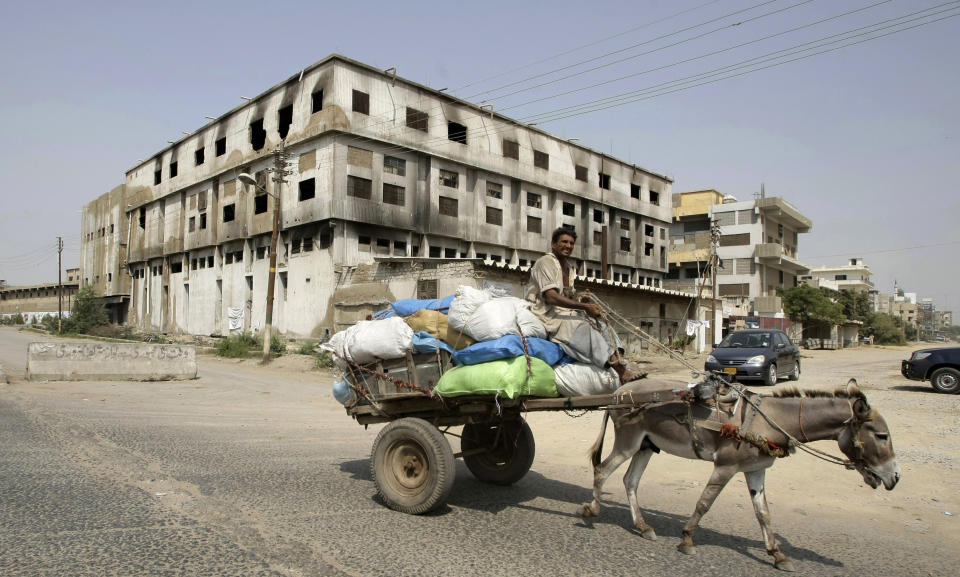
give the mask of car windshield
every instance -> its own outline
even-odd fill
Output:
[[[772,342],[772,334],[768,332],[761,332],[759,333],[734,333],[729,335],[719,344],[718,348],[769,348]]]

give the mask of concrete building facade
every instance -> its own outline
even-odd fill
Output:
[[[8,318],[18,314],[26,324],[38,322],[48,315],[57,315],[61,307],[65,315],[69,315],[77,291],[79,287],[79,269],[66,269],[62,283],[47,283],[25,286],[14,286],[3,284],[0,288],[0,318]]]
[[[811,268],[808,274],[800,276],[800,280],[812,286],[828,288],[834,290],[848,290],[854,292],[871,292],[874,288],[874,284],[870,279],[872,274],[869,268],[861,258],[850,258],[847,265],[835,266],[825,266]]]
[[[548,249],[551,230],[561,226],[577,232],[577,274],[636,286],[659,287],[667,270],[667,231],[670,225],[671,180],[394,75],[334,54],[223,115],[126,172],[124,183],[85,207],[82,278],[124,309],[128,302],[129,322],[144,330],[224,335],[231,323],[243,330],[259,330],[264,319],[269,252],[276,249],[278,270],[273,316],[277,329],[290,335],[317,336],[334,327],[331,297],[355,267],[385,256],[408,258],[472,258],[526,267]],[[286,184],[279,190],[269,176],[275,147],[282,142],[291,160]],[[270,247],[274,203],[268,195],[280,196],[280,241]],[[254,174],[260,186],[245,185],[236,177],[242,173]],[[419,296],[413,286],[397,299]]]

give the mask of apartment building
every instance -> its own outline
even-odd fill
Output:
[[[825,266],[811,268],[808,274],[800,276],[800,280],[812,286],[828,288],[834,290],[848,290],[854,292],[869,292],[873,290],[874,285],[870,278],[872,274],[869,268],[861,258],[850,258],[847,265],[835,266]]]
[[[673,202],[674,221],[670,233],[670,266],[664,287],[693,292],[698,282],[712,289],[713,279],[709,278],[710,234],[711,225],[715,222],[719,225],[720,236],[717,251],[719,262],[716,281],[718,297],[723,299],[725,316],[782,316],[782,302],[776,290],[796,286],[800,276],[808,272],[809,268],[797,258],[799,234],[809,232],[813,222],[783,198],[762,196],[751,201],[739,201],[731,195],[724,195],[715,190],[703,190],[675,194]]]
[[[526,267],[548,249],[551,230],[561,226],[577,232],[577,274],[633,286],[660,287],[666,271],[672,183],[669,178],[603,154],[438,91],[335,54],[311,66],[225,114],[128,170],[123,184],[84,207],[83,280],[129,311],[129,321],[141,329],[198,334],[225,334],[229,325],[258,331],[264,317],[269,251],[276,250],[278,270],[273,319],[279,331],[293,335],[317,335],[333,326],[331,300],[338,286],[358,265],[385,258],[462,258]],[[286,184],[278,188],[269,174],[275,148],[282,143],[291,160]],[[274,195],[280,198],[280,241],[271,246]],[[243,172],[256,176],[258,186],[243,184],[237,177]],[[414,289],[395,298],[417,297]]]

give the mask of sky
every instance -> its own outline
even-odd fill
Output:
[[[334,52],[382,69],[396,67],[398,75],[477,103],[491,104],[498,112],[674,179],[674,192],[712,188],[746,201],[764,188],[767,195],[783,197],[813,221],[812,231],[799,237],[799,258],[809,266],[838,265],[860,256],[871,269],[876,289],[891,293],[895,280],[905,290],[933,300],[939,310],[960,310],[959,232],[960,212],[960,1],[926,0],[650,0],[456,3],[447,1],[387,2],[196,2],[53,2],[40,0],[0,6],[0,52],[0,278],[13,285],[57,281],[57,236],[64,237],[63,268],[79,267],[81,207],[122,182],[125,170],[223,113]]]

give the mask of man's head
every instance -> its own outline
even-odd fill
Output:
[[[551,248],[554,255],[558,258],[565,259],[571,255],[576,239],[576,232],[562,228],[558,228],[552,233],[551,240]]]

